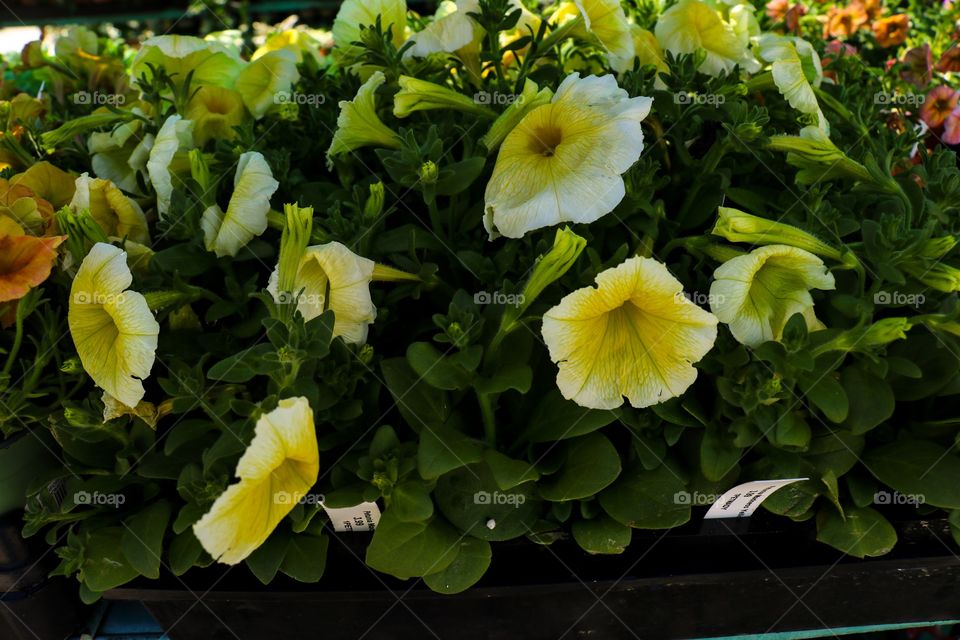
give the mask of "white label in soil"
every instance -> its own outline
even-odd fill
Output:
[[[352,507],[342,508],[330,508],[323,506],[337,532],[355,532],[374,531],[381,517],[381,513],[376,502],[365,502]]]
[[[719,497],[710,508],[704,518],[709,519],[750,517],[765,499],[780,488],[793,483],[806,480],[809,478],[795,478],[775,480],[755,481],[744,483],[732,488]]]

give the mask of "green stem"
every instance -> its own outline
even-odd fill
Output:
[[[817,98],[819,100],[857,130],[862,136],[866,136],[870,133],[865,126],[857,120],[849,110],[841,103],[828,93],[819,87],[815,87],[814,91]]]
[[[483,420],[485,436],[486,442],[491,446],[496,446],[496,428],[494,414],[492,404],[488,395],[477,390],[477,396],[480,407]]]
[[[3,371],[4,378],[9,375],[22,344],[23,336],[23,313],[17,313],[16,318],[16,330],[14,341],[6,361]]]

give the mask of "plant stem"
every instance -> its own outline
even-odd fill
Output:
[[[17,312],[16,319],[16,325],[14,342],[9,353],[2,373],[5,376],[9,375],[22,344],[23,336],[23,314]]]
[[[490,446],[496,446],[496,428],[493,408],[489,396],[482,392],[478,391],[476,393],[480,407],[484,425],[485,439]]]

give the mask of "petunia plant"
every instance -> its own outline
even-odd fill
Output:
[[[88,601],[137,578],[240,563],[266,584],[281,574],[306,583],[322,580],[328,553],[343,553],[344,536],[359,540],[370,569],[450,594],[481,582],[502,540],[574,547],[590,554],[622,554],[638,530],[672,529],[702,517],[696,506],[743,481],[807,477],[769,496],[762,508],[854,557],[883,555],[897,543],[889,496],[908,496],[923,517],[945,517],[960,533],[960,460],[955,451],[960,344],[959,173],[951,136],[960,128],[950,38],[958,9],[917,7],[908,21],[882,9],[770,2],[763,11],[737,0],[555,2],[546,8],[517,0],[444,1],[433,16],[417,15],[400,0],[345,0],[328,31],[286,24],[250,40],[227,33],[154,36],[129,47],[85,29],[68,30],[51,49],[31,44],[14,63],[23,92],[0,104],[0,367],[0,431],[41,438],[60,463],[37,472],[30,486],[23,534],[45,536]],[[371,504],[373,532],[342,532],[331,512]],[[110,108],[72,98],[93,89],[113,98]],[[98,79],[85,64],[93,56],[105,65]],[[25,93],[43,81],[54,91]]]

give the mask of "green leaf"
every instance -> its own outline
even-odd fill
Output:
[[[632,536],[632,529],[606,516],[602,516],[592,520],[579,520],[573,524],[572,531],[574,538],[581,548],[592,554],[621,554],[630,543]]]
[[[490,544],[486,541],[471,537],[465,537],[460,541],[458,554],[452,563],[442,571],[425,576],[424,581],[433,591],[444,594],[456,594],[464,591],[480,580],[487,570],[491,561],[492,553]]]
[[[260,344],[229,357],[215,364],[208,370],[207,377],[212,380],[233,383],[244,383],[249,381],[254,377],[265,373],[269,370],[265,356],[274,350],[271,344]]]
[[[820,510],[817,517],[817,540],[833,547],[849,555],[859,558],[880,556],[890,552],[897,540],[896,532],[890,523],[877,511],[868,507],[860,508],[856,507],[845,509],[846,518],[831,506]]]
[[[274,579],[284,559],[291,537],[284,531],[274,531],[263,544],[254,551],[245,561],[246,565],[262,584],[267,585]]]
[[[204,549],[192,530],[188,530],[175,536],[170,545],[168,553],[169,559],[169,567],[172,573],[176,576],[180,576],[193,567],[204,553]]]
[[[619,455],[614,447],[606,437],[598,433],[592,433],[564,443],[565,461],[557,474],[551,476],[540,483],[539,488],[541,496],[548,500],[557,501],[573,500],[591,497],[615,481],[621,470],[621,463]]]
[[[739,448],[734,445],[732,437],[722,428],[712,425],[707,427],[701,442],[700,453],[701,469],[705,478],[711,481],[719,481],[732,469],[738,465],[741,452]]]
[[[407,353],[407,360],[413,370],[428,384],[433,387],[444,390],[462,390],[467,388],[472,384],[473,374],[465,368],[456,364],[451,356],[446,356],[431,344],[424,342],[416,342],[408,346]]]
[[[482,444],[452,428],[448,427],[437,426],[432,428],[426,428],[422,431],[417,455],[418,467],[421,476],[425,479],[434,479],[445,473],[466,465],[478,462],[483,459],[484,449]]]
[[[490,379],[482,378],[476,381],[476,388],[480,393],[491,394],[501,393],[512,389],[524,394],[528,392],[532,383],[533,371],[528,365],[517,365],[497,371]]]
[[[902,494],[915,497],[927,504],[948,509],[960,508],[960,458],[934,442],[904,439],[867,452],[863,457],[864,466],[878,479]]]
[[[127,560],[123,551],[122,539],[126,529],[120,526],[109,526],[90,532],[86,538],[83,548],[83,560],[79,577],[89,590],[101,593],[120,586],[136,578],[140,574]]]
[[[171,504],[164,500],[155,502],[124,522],[124,531],[121,542],[124,556],[133,568],[146,577],[153,579],[159,578],[163,548],[163,540],[172,512]]]
[[[522,461],[512,459],[494,449],[489,449],[484,453],[484,458],[499,488],[505,491],[524,483],[537,480],[541,477],[532,464]]]
[[[786,410],[777,420],[775,427],[772,432],[768,432],[768,438],[775,446],[792,451],[803,451],[809,447],[812,431],[808,423],[796,411]]]
[[[614,519],[624,525],[642,529],[663,529],[678,526],[688,521],[691,513],[690,506],[677,498],[678,494],[685,492],[686,488],[684,483],[666,463],[653,470],[648,471],[638,467],[625,471],[616,482],[599,494],[599,501],[604,510]]]
[[[366,562],[371,568],[394,576],[401,579],[424,576],[444,570],[454,561],[459,550],[459,534],[444,519],[436,517],[428,523],[409,523],[401,521],[388,509],[383,515],[375,531],[366,553]]]
[[[426,521],[433,515],[434,507],[430,489],[425,483],[414,480],[407,480],[395,486],[390,497],[390,510],[394,512],[398,519],[404,522]]]
[[[500,541],[516,538],[527,534],[541,517],[544,503],[537,495],[535,484],[530,482],[516,486],[508,491],[500,491],[489,468],[483,464],[474,464],[447,474],[439,479],[434,494],[438,508],[449,521],[465,534],[489,541]]]
[[[432,427],[442,425],[450,418],[451,406],[447,393],[429,386],[419,378],[404,358],[394,358],[381,361],[381,369],[387,386],[401,414],[413,431],[419,433],[425,424]]]
[[[317,536],[305,534],[291,536],[283,561],[280,567],[280,571],[297,581],[305,583],[317,583],[322,577],[324,572],[329,544],[329,538],[324,535]]]
[[[895,407],[895,398],[889,384],[883,379],[857,366],[849,366],[841,374],[841,380],[849,402],[849,413],[843,425],[856,434],[864,434],[892,417]]]
[[[828,419],[837,424],[842,423],[847,417],[849,409],[849,403],[843,387],[834,377],[832,373],[827,373],[812,380],[808,377],[799,379],[800,387],[808,400],[821,410]]]
[[[572,438],[592,432],[613,422],[617,417],[614,411],[587,409],[563,398],[559,391],[555,389],[547,393],[538,406],[536,411],[522,437],[529,442],[546,442]]]

